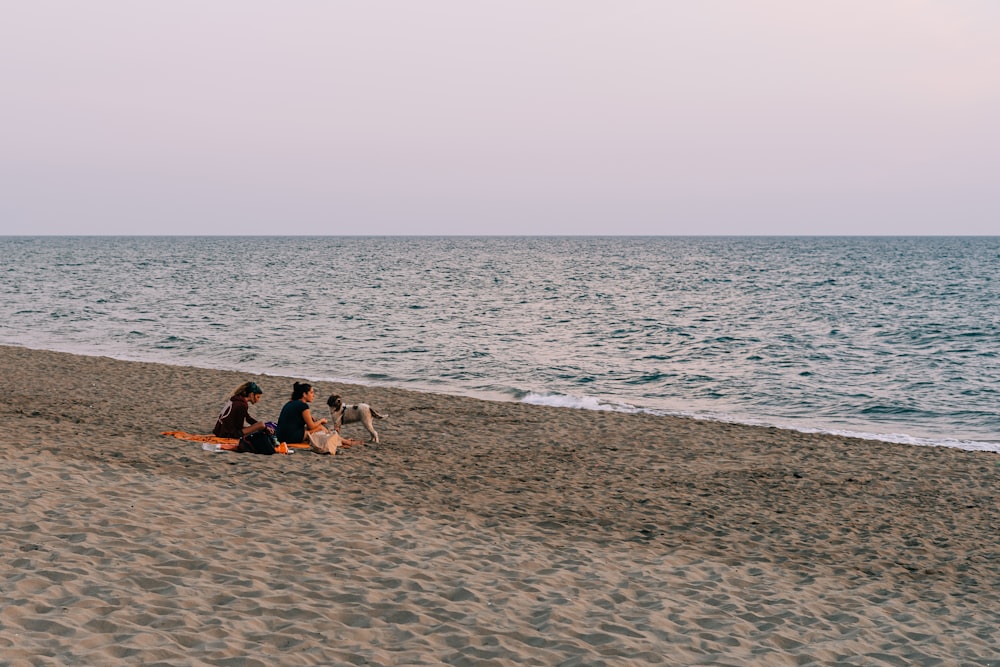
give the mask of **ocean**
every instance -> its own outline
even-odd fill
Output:
[[[5,315],[0,321],[0,343],[110,357],[401,388],[580,409],[637,411],[857,436],[902,443],[1000,451],[1000,237],[139,237],[0,237],[0,287]]]

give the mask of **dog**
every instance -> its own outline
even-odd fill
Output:
[[[362,403],[351,405],[345,405],[340,395],[332,394],[327,401],[333,419],[334,431],[339,433],[341,425],[345,424],[361,422],[370,434],[373,442],[379,444],[379,436],[373,425],[373,419],[384,419],[385,417],[379,413],[368,404]]]

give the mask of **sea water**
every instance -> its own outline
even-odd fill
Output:
[[[1,343],[129,359],[403,388],[586,409],[636,411],[854,435],[892,441],[1000,451],[1000,237],[774,237],[0,237]]]

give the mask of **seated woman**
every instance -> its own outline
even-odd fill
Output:
[[[291,444],[308,443],[308,434],[327,430],[324,425],[328,422],[325,418],[314,420],[309,409],[309,404],[315,397],[315,389],[310,384],[296,382],[293,386],[291,400],[284,405],[279,416],[275,433],[276,438],[281,442]],[[344,444],[360,444],[360,441],[341,439]]]
[[[218,437],[239,439],[243,436],[266,428],[265,423],[257,420],[250,416],[248,410],[250,404],[256,404],[261,399],[262,389],[255,382],[245,382],[236,388],[228,401],[223,407],[213,431],[214,435]]]

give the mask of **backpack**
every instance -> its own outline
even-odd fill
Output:
[[[239,440],[237,451],[266,455],[274,455],[279,445],[276,437],[265,430],[260,430],[244,436]]]

